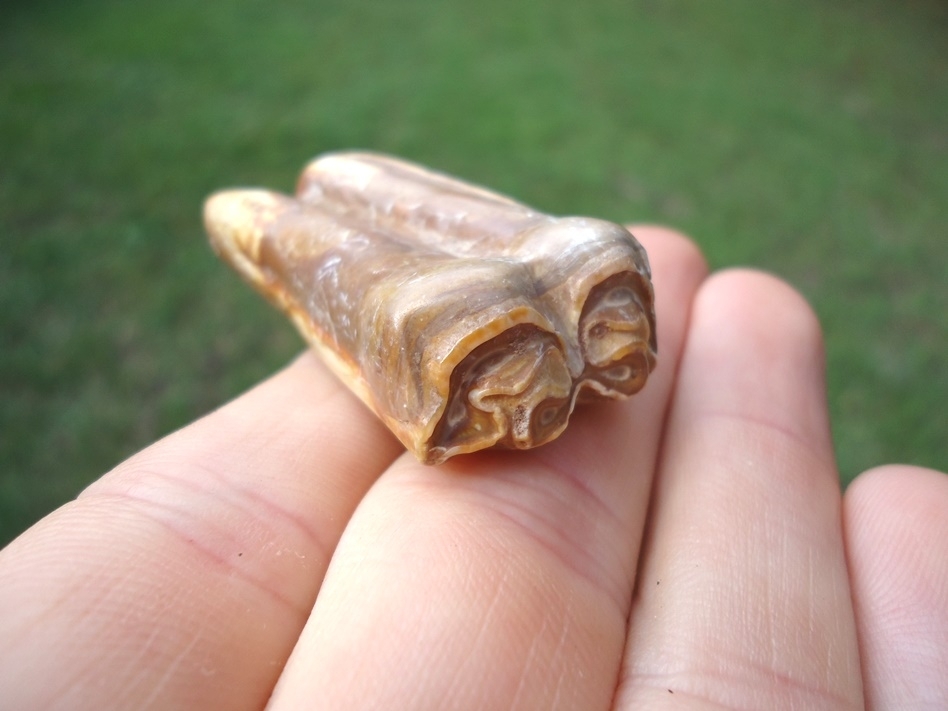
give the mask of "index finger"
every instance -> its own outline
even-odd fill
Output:
[[[245,395],[132,457],[0,552],[0,685],[11,708],[144,708],[147,700],[159,706],[232,709],[262,707],[305,621],[338,538],[357,502],[381,471],[400,453],[400,446],[371,413],[308,353]]]

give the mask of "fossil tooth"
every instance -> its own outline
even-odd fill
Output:
[[[530,448],[552,440],[564,430],[576,400],[623,397],[641,390],[656,361],[655,318],[649,268],[645,251],[622,226],[582,217],[553,218],[495,193],[394,158],[361,152],[324,155],[303,169],[295,198],[259,188],[215,193],[205,204],[205,225],[217,253],[290,318],[327,364],[386,424],[423,463],[439,463],[452,456],[489,447]]]

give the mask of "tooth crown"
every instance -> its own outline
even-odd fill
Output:
[[[548,216],[500,195],[401,160],[375,154],[347,153],[322,156],[304,168],[295,198],[260,189],[221,191],[205,204],[205,224],[216,252],[290,318],[331,369],[378,415],[412,453],[425,463],[439,463],[451,456],[494,446],[525,449],[551,441],[564,430],[576,401],[629,396],[642,388],[656,361],[655,319],[648,258],[639,243],[621,226],[592,218]]]

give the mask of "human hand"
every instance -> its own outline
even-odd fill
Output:
[[[660,364],[644,391],[629,401],[578,410],[560,440],[531,452],[482,452],[426,468],[407,456],[373,416],[309,354],[244,396],[129,459],[0,552],[0,709],[239,709],[362,708],[606,709],[657,708],[948,708],[948,478],[926,470],[894,466],[862,474],[841,499],[825,407],[821,337],[816,319],[798,295],[771,277],[739,270],[706,277],[704,262],[692,244],[665,229],[634,229],[650,255],[657,295]]]

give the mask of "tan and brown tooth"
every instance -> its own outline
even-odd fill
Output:
[[[657,361],[653,291],[646,252],[625,228],[605,221],[579,217],[553,218],[496,193],[391,157],[365,153],[335,153],[313,160],[300,175],[296,197],[259,189],[228,190],[210,196],[205,206],[205,221],[212,244],[220,256],[287,315],[332,370],[368,405],[420,461],[435,464],[457,454],[493,447],[526,449],[544,444],[562,434],[577,400],[625,397],[640,390]]]

